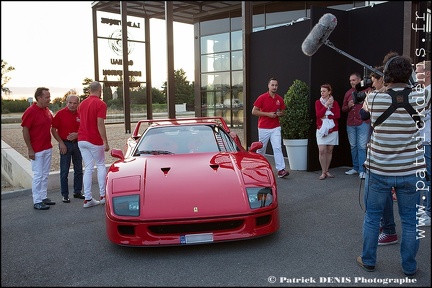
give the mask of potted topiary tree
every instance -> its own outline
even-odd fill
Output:
[[[309,88],[306,83],[300,80],[295,80],[284,96],[284,102],[286,106],[285,114],[280,117],[280,121],[282,132],[282,139],[287,151],[289,165],[291,170],[307,170],[307,153],[308,135],[312,122],[309,111]]]

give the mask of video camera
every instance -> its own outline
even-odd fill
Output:
[[[372,88],[373,83],[370,77],[364,77],[364,79],[355,86],[356,91],[352,92],[353,100],[354,100],[354,104],[362,104],[366,97],[367,96],[365,90],[369,88]],[[413,69],[413,71],[408,83],[411,88],[413,88],[417,86],[418,82],[416,75],[416,74]]]
[[[354,104],[362,104],[366,97],[366,93],[364,90],[371,88],[373,83],[370,77],[365,77],[364,79],[355,86],[356,91],[353,91],[352,94],[354,102]]]

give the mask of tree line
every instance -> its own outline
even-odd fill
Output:
[[[189,111],[194,109],[194,82],[190,83],[187,79],[184,69],[174,70],[174,76],[175,104],[181,104],[185,103]],[[6,74],[16,69],[2,59],[1,62],[1,74],[2,72],[1,82],[2,98],[1,96],[2,113],[15,113],[24,112],[28,105],[27,100],[13,100],[3,99],[3,93],[8,96],[12,91],[5,86],[11,78]],[[101,83],[103,87],[103,101],[107,103],[110,110],[123,110],[123,89],[122,85],[113,88],[103,83],[107,82],[106,75],[104,79]],[[146,86],[141,84],[136,87],[130,87],[130,102],[131,110],[146,111],[147,97]],[[83,88],[83,94],[79,95],[76,91],[72,90],[65,92],[64,96],[52,99],[50,109],[54,112],[66,106],[66,100],[67,96],[73,93],[79,96],[81,101],[89,96],[89,84],[95,80],[86,77],[82,82]],[[161,90],[156,88],[152,87],[151,91],[152,95],[152,104],[161,107],[166,107],[167,101],[167,81],[165,81]],[[130,76],[131,83],[135,82],[134,76]],[[117,82],[122,83],[122,79],[120,76]]]

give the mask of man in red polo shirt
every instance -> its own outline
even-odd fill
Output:
[[[107,111],[107,104],[101,100],[102,90],[101,84],[95,81],[91,83],[89,88],[90,92],[89,97],[82,101],[78,108],[80,115],[80,126],[78,132],[78,145],[82,155],[85,167],[83,179],[84,191],[85,199],[83,207],[86,208],[105,203],[105,180],[106,176],[105,157],[105,151],[109,151],[109,147],[106,133],[105,122]],[[95,164],[97,168],[97,176],[99,187],[100,201],[93,199],[91,190],[92,182],[92,175]]]
[[[274,158],[277,171],[277,177],[282,178],[289,175],[289,171],[285,170],[285,162],[282,151],[281,128],[279,118],[284,114],[285,106],[284,100],[281,96],[277,94],[278,84],[278,80],[272,77],[268,82],[268,92],[261,94],[254,102],[252,111],[252,115],[258,116],[258,135],[259,141],[263,143],[263,147],[256,152],[264,155],[266,152],[268,142],[270,141],[273,151]]]
[[[34,209],[41,210],[46,210],[50,208],[48,205],[53,205],[56,203],[47,198],[47,188],[52,156],[52,152],[51,135],[50,131],[53,117],[51,112],[48,107],[50,103],[50,93],[48,88],[40,87],[36,89],[35,94],[34,94],[36,102],[26,109],[22,117],[22,129],[23,137],[28,149],[28,156],[30,160],[33,174],[32,187],[32,192],[34,207]]]
[[[74,180],[73,184],[74,192],[74,198],[85,199],[84,195],[81,193],[83,184],[83,178],[82,157],[78,145],[78,130],[80,123],[80,118],[77,110],[79,103],[79,97],[74,94],[69,94],[66,99],[67,106],[57,112],[53,119],[51,131],[52,135],[59,142],[60,160],[60,176],[62,201],[65,203],[70,203],[69,195],[68,178],[71,160],[73,164],[74,174]]]

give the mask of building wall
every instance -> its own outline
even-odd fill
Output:
[[[311,119],[315,122],[314,102],[320,97],[319,90],[321,84],[328,83],[332,85],[334,97],[342,108],[344,93],[350,88],[348,77],[352,72],[356,71],[363,75],[365,70],[359,61],[371,66],[377,66],[381,64],[384,57],[390,50],[403,54],[403,40],[404,15],[403,2],[388,2],[383,4],[346,11],[336,10],[323,7],[311,7],[311,19],[291,25],[252,33],[251,39],[250,80],[248,106],[252,107],[253,103],[260,94],[267,91],[267,82],[270,77],[276,77],[279,81],[279,93],[282,97],[296,78],[308,83],[311,91],[310,103]],[[314,55],[310,57],[303,54],[301,50],[301,44],[318,21],[325,13],[331,13],[336,16],[338,23],[328,39],[342,53],[323,44]],[[346,113],[341,113],[341,118],[339,122],[339,145],[335,147],[331,167],[346,166],[352,165],[349,143],[346,132]],[[308,155],[308,171],[319,170],[318,151],[315,135],[315,125],[313,125],[309,134]],[[257,140],[257,117],[251,115],[251,111],[245,111],[250,125],[248,144]],[[271,155],[271,146],[268,151]],[[371,71],[365,71],[367,75]]]

